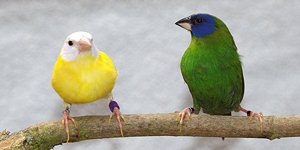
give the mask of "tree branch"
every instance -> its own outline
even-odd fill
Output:
[[[192,115],[192,123],[186,118],[182,129],[182,133],[179,132],[179,123],[176,121],[177,113],[170,113],[166,114],[146,114],[124,115],[126,121],[123,125],[124,137],[147,136],[187,136],[210,137],[221,137],[244,138],[267,138],[271,140],[276,138],[287,137],[293,137],[300,136],[300,115],[294,116],[268,116],[263,118],[263,133],[260,132],[260,126],[257,118],[249,120],[249,117],[233,116],[223,116],[201,115]],[[0,135],[0,149],[49,149],[55,146],[66,142],[67,138],[65,130],[62,129],[62,124],[60,120],[41,123],[27,128],[9,135],[9,132],[4,130]],[[108,122],[109,116],[85,116],[81,117],[73,117],[76,121],[78,128],[74,128],[74,124],[70,123],[70,142],[76,142],[91,139],[112,138],[121,136],[120,131],[115,119],[114,118],[110,124]]]

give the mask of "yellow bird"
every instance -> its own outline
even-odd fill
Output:
[[[117,75],[117,71],[112,61],[104,52],[98,51],[93,43],[93,39],[91,34],[86,32],[75,32],[67,37],[64,43],[57,61],[53,70],[52,81],[51,83],[53,88],[64,101],[64,106],[65,110],[63,114],[62,125],[66,127],[67,137],[68,135],[67,143],[69,140],[69,136],[68,119],[70,119],[74,124],[76,128],[75,120],[70,116],[70,108],[72,104],[79,104],[92,102],[100,99],[105,98],[109,103],[109,107],[112,113],[109,120],[116,114],[118,122],[120,129],[121,134],[123,137],[122,126],[120,119],[121,117],[124,121],[124,118],[119,110],[120,108],[115,100],[113,102],[112,90],[114,86]]]

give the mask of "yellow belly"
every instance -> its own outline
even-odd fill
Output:
[[[74,61],[64,61],[60,55],[54,67],[52,78],[52,86],[57,93],[61,96],[64,101],[71,104],[75,103],[88,103],[100,99],[104,97],[111,92],[114,86],[117,75],[116,69],[111,59],[103,52],[99,52],[99,56],[96,58],[90,53],[82,54],[77,57]]]

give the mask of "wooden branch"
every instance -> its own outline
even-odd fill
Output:
[[[190,122],[186,116],[184,124],[181,134],[179,131],[179,123],[176,121],[177,113],[169,113],[167,114],[146,114],[124,115],[126,121],[123,125],[124,137],[147,136],[188,136],[211,137],[253,138],[267,138],[271,140],[276,138],[287,137],[293,137],[300,136],[300,115],[294,116],[268,116],[263,118],[263,133],[260,132],[260,126],[257,118],[249,120],[249,117],[233,116],[223,116],[201,115],[192,115],[192,122]],[[67,138],[65,130],[62,129],[62,124],[60,120],[41,123],[12,134],[4,130],[0,135],[0,149],[49,149],[55,146],[66,142]],[[121,136],[119,128],[115,119],[114,118],[110,124],[108,122],[109,116],[85,116],[81,117],[74,117],[78,127],[76,129],[70,121],[70,142],[76,142],[91,139],[112,138]]]

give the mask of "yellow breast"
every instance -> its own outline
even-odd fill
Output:
[[[111,92],[114,86],[117,75],[117,71],[111,59],[103,52],[99,52],[99,56],[96,58],[90,53],[80,54],[75,60],[71,61],[67,61],[63,60],[61,56],[59,56],[54,68],[52,78],[52,86],[57,93],[62,97],[64,101],[71,104],[75,103],[88,103],[102,98]]]

